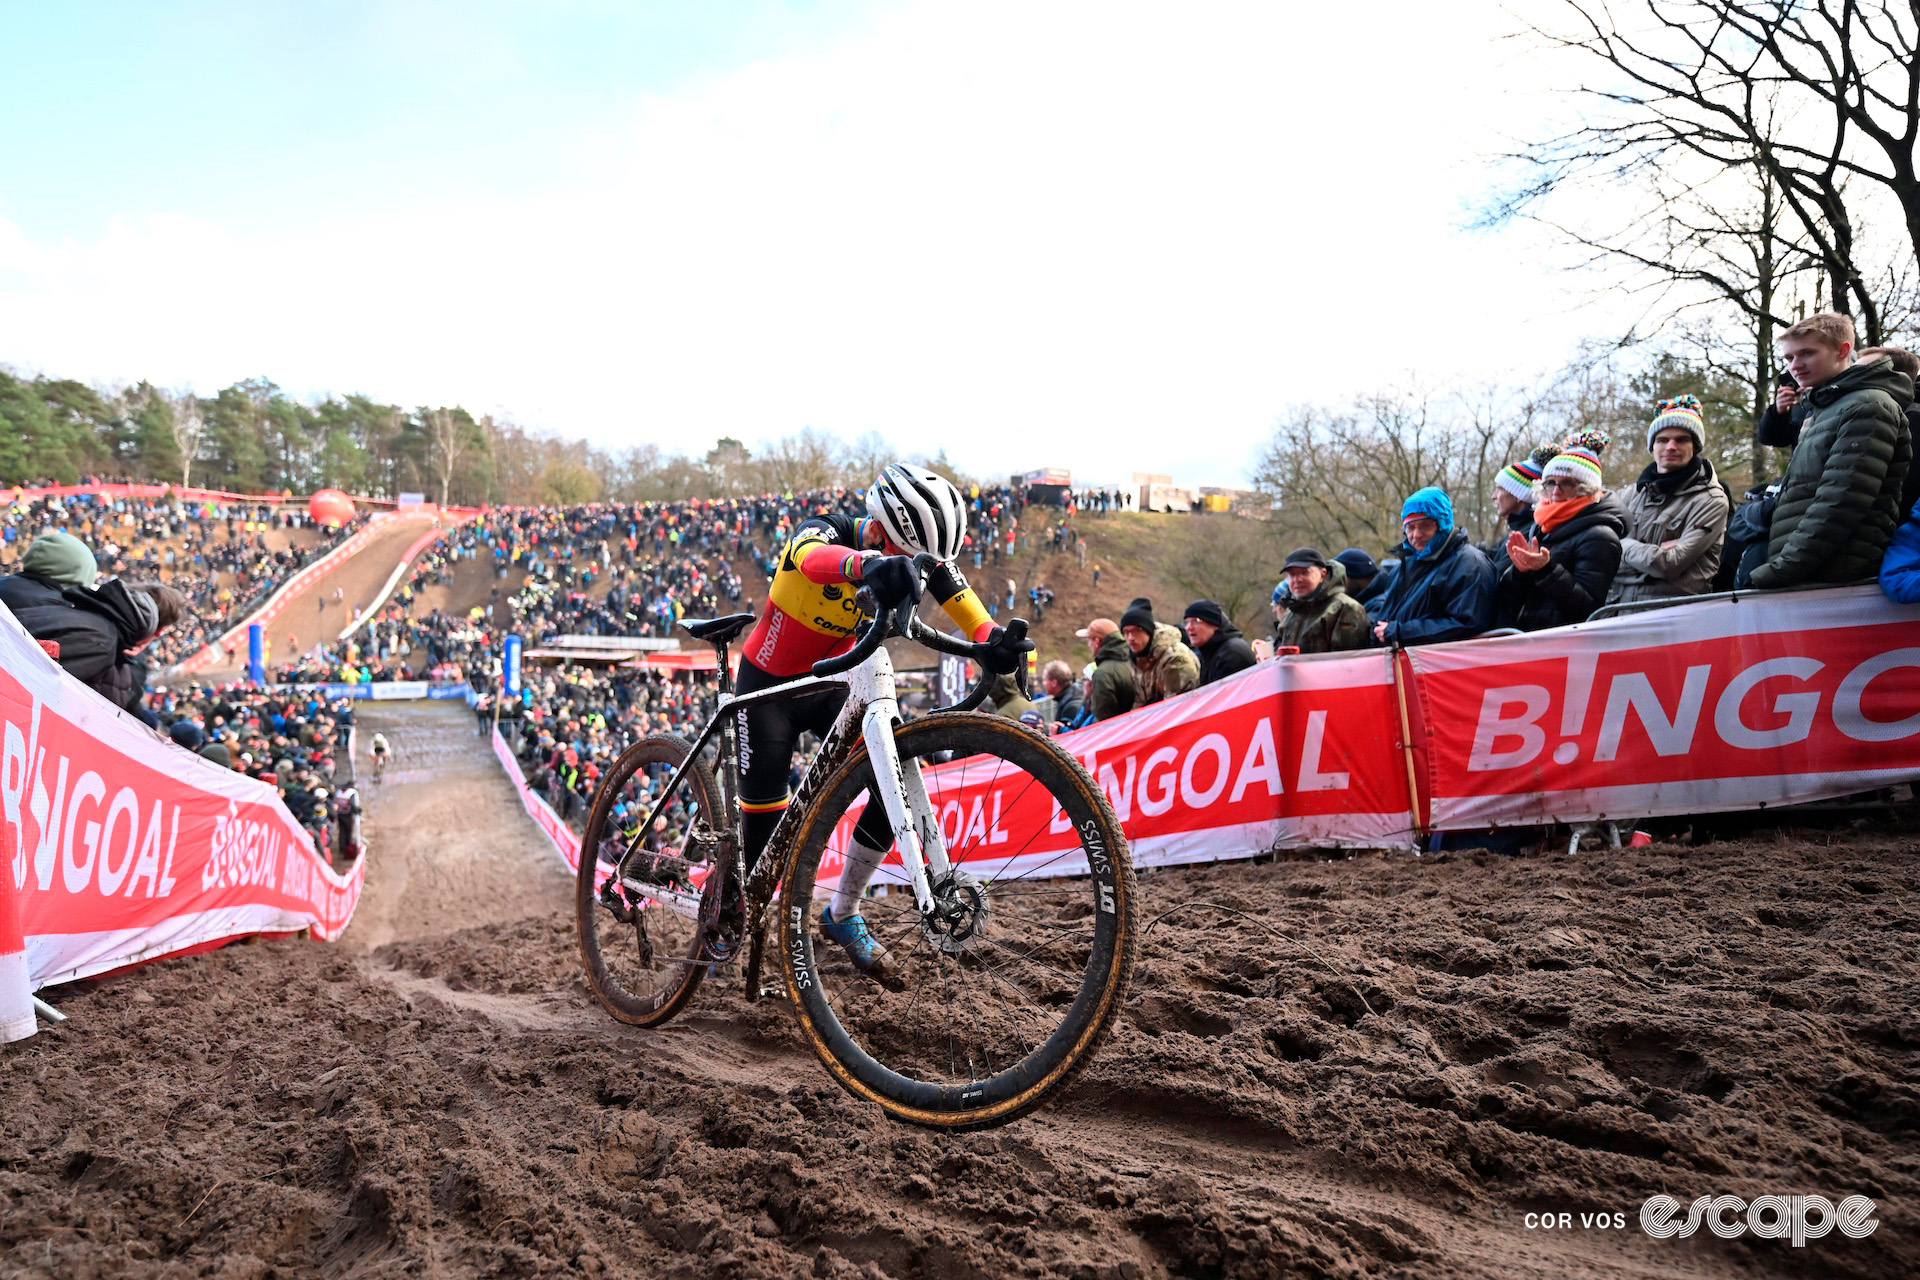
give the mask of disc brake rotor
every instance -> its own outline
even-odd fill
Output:
[[[990,907],[986,883],[965,871],[955,869],[937,879],[931,887],[934,909],[921,916],[921,931],[930,944],[945,954],[956,955],[968,951],[974,939],[983,933],[990,917]]]

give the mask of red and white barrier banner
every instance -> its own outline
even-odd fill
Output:
[[[344,876],[333,871],[269,784],[244,777],[163,740],[58,669],[4,608],[0,607],[0,882],[0,909],[12,904],[13,922],[0,921],[0,956],[13,929],[24,937],[25,979],[31,988],[93,975],[241,936],[309,930],[322,939],[336,938],[351,919],[361,888],[363,861]],[[21,979],[0,960],[0,984]],[[0,986],[0,1013],[15,994]]]
[[[21,1039],[36,1033],[37,1027],[31,993],[33,989],[28,968],[18,902],[18,891],[6,866],[0,863],[0,1044]]]
[[[1831,797],[1920,778],[1920,607],[1893,605],[1874,586],[1746,596],[1667,608],[1530,635],[1414,649],[1434,828],[1459,829],[1753,809]]]
[[[67,486],[13,487],[0,491],[0,503],[9,504],[49,497],[97,496],[105,499],[163,499],[173,501],[206,503],[287,504],[299,501],[288,491],[252,494],[157,483],[96,483]],[[392,500],[350,495],[356,503],[392,508],[395,504]]]
[[[1412,845],[1408,769],[1398,729],[1400,715],[1390,658],[1384,651],[1269,662],[1194,692],[1055,739],[1087,768],[1116,811],[1138,866],[1221,861],[1292,847],[1404,847]],[[987,878],[1086,874],[1085,854],[1066,814],[1032,786],[1030,774],[995,758],[975,757],[923,770],[951,857]],[[820,883],[830,889],[862,805],[857,805],[837,830],[822,863]],[[899,881],[897,856],[879,874]]]
[[[492,733],[493,750],[513,785],[526,812],[541,829],[570,872],[577,872],[580,854],[580,840],[543,798],[537,795],[527,786],[518,762],[497,728]]]
[[[1116,810],[1140,866],[1229,860],[1280,848],[1413,847],[1423,832],[1762,809],[1920,779],[1920,606],[1895,606],[1869,586],[1747,596],[1683,605],[1540,633],[1387,652],[1288,658],[1055,740],[1085,765]],[[978,757],[927,768],[923,774],[952,857],[987,878],[1085,874],[1085,857],[1067,816],[1031,787],[1028,774],[1000,760]],[[544,802],[526,790],[516,763],[496,734],[496,750],[529,811],[573,868],[579,842]],[[818,877],[830,889],[863,806],[857,804],[836,829]],[[896,857],[878,878],[900,882]]]

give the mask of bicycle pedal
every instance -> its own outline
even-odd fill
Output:
[[[781,980],[769,983],[763,984],[759,992],[760,998],[785,998],[788,994],[786,985]]]

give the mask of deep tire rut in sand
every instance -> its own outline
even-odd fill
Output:
[[[581,1275],[911,1277],[1397,1276],[1911,1276],[1917,1269],[1920,898],[1908,870],[1919,841],[1902,833],[1516,860],[1483,856],[1223,865],[1142,875],[1143,919],[1193,900],[1253,913],[1279,936],[1223,913],[1175,914],[1145,938],[1131,1004],[1098,1062],[1057,1105],[1004,1129],[954,1138],[891,1124],[828,1081],[779,1000],[745,1002],[737,974],[718,973],[679,1021],[652,1033],[614,1024],[581,979],[564,872],[524,815],[462,707],[367,708],[400,751],[396,774],[371,792],[367,912],[339,945],[273,942],[155,965],[124,978],[51,993],[74,1020],[10,1049],[0,1096],[0,1275],[327,1276]],[[1652,1239],[1638,1228],[1639,1203],[1653,1193],[1871,1195],[1880,1227],[1866,1240]],[[1526,1213],[1572,1213],[1574,1230],[1528,1229]],[[1579,1213],[1623,1213],[1623,1229],[1579,1229]]]

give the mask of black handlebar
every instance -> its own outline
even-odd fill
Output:
[[[811,674],[817,677],[830,676],[848,671],[866,661],[879,647],[890,631],[889,622],[893,615],[883,611],[875,614],[860,634],[854,646],[845,653],[816,662],[811,668]],[[911,611],[912,601],[902,603],[902,607]]]
[[[846,672],[868,660],[889,634],[895,634],[935,650],[977,662],[987,646],[948,635],[922,623],[915,612],[915,600],[907,598],[890,611],[877,611],[848,652],[816,662],[810,669],[813,676],[826,677]],[[964,699],[941,711],[972,711],[986,700],[993,676],[981,662],[982,676]],[[914,556],[914,573],[922,583],[939,559],[925,552]],[[1004,627],[1005,636],[1017,642],[1027,636],[1027,621],[1013,617]],[[1028,691],[1024,663],[1015,671],[1016,683],[1024,697]]]

